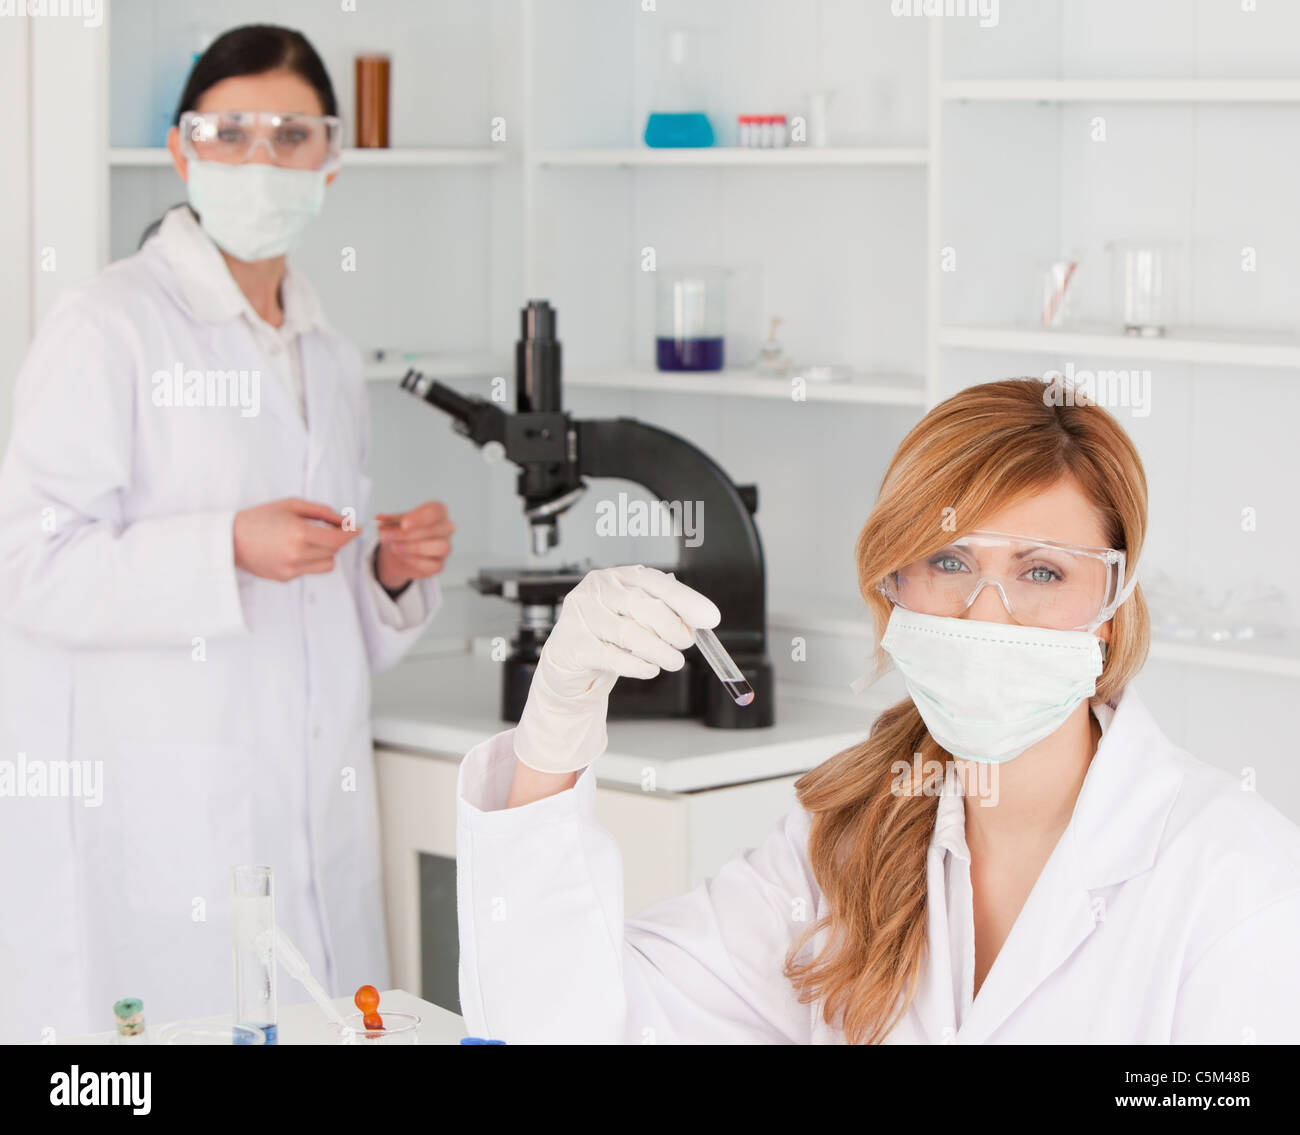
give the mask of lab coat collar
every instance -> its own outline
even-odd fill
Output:
[[[1119,883],[1147,869],[1154,861],[1164,824],[1182,780],[1181,770],[1166,757],[1171,747],[1140,700],[1128,688],[1111,704],[1096,702],[1092,707],[1103,735],[1086,775],[1070,822],[1060,840],[1072,862],[1072,873],[1085,890]],[[970,862],[970,854],[965,838],[965,810],[956,768],[949,764],[938,804],[930,846]],[[1116,838],[1116,832],[1125,832],[1125,838]]]
[[[1080,791],[1071,820],[1035,884],[957,1034],[961,1043],[982,1043],[1067,959],[1104,919],[1108,889],[1152,867],[1170,813],[1184,777],[1178,751],[1164,736],[1130,687],[1111,706],[1093,706],[1103,734]],[[965,850],[963,798],[956,795],[939,800],[947,824],[936,823],[936,836],[952,847],[954,827]]]
[[[179,299],[197,320],[208,325],[206,331],[209,343],[215,343],[219,327],[243,316],[252,331],[270,326],[258,315],[230,273],[219,250],[202,229],[187,206],[170,209],[149,245],[154,247],[169,267]],[[307,279],[288,264],[280,292],[285,321],[278,331],[282,339],[298,341],[307,410],[306,431],[320,447],[338,391],[334,380],[328,342],[331,338],[321,305]],[[278,381],[267,388],[263,404],[296,435],[304,430],[303,418],[287,387]],[[318,462],[320,454],[313,449],[312,462]]]
[[[166,214],[155,237],[160,251],[172,269],[186,305],[197,318],[207,323],[223,323],[244,314],[256,322],[263,322],[233,278],[219,250],[205,233],[188,206],[177,206]],[[323,310],[315,293],[306,279],[287,262],[280,295],[284,316],[283,330],[293,334],[326,327]]]

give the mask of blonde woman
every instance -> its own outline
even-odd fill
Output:
[[[879,716],[866,739],[801,777],[797,804],[761,846],[737,855],[704,885],[624,920],[619,849],[594,819],[592,763],[605,748],[605,701],[615,680],[681,667],[692,627],[717,623],[716,607],[671,577],[640,567],[592,572],[570,595],[545,650],[520,724],[472,749],[461,765],[458,844],[462,1007],[472,1032],[513,1042],[956,1043],[1005,1042],[1271,1042],[1300,1040],[1300,830],[1269,805],[1168,742],[1130,686],[1148,651],[1148,612],[1134,581],[1147,527],[1146,477],[1134,446],[1112,417],[1096,405],[1052,405],[1034,379],[970,387],[932,410],[903,440],[855,547],[860,585],[886,651],[903,674],[910,697]]]

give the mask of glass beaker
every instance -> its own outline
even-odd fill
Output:
[[[654,87],[653,99],[644,134],[645,145],[656,148],[698,148],[713,146],[715,139],[714,131],[705,111],[704,73],[707,33],[697,29],[673,28],[666,32],[664,57]]]
[[[232,869],[231,927],[234,967],[235,1022],[262,1030],[267,1044],[277,1044],[277,1021],[275,927],[271,868],[267,866],[241,865]]]
[[[718,371],[724,367],[725,291],[725,270],[712,268],[701,268],[658,272],[656,284],[656,365],[660,371]]]
[[[416,1014],[398,1011],[381,1011],[384,1029],[372,1030],[364,1028],[364,1014],[356,1013],[346,1016],[341,1031],[341,1044],[369,1044],[418,1045],[418,1030],[422,1019]]]
[[[1174,316],[1174,248],[1165,244],[1117,242],[1111,245],[1114,280],[1114,298],[1117,316],[1126,334],[1145,337],[1162,337]]]

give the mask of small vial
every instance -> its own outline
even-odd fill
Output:
[[[773,145],[776,147],[786,147],[788,138],[787,120],[785,115],[773,116]]]
[[[140,999],[126,998],[115,1002],[113,1008],[117,1033],[113,1041],[120,1045],[143,1045],[148,1043],[143,1014],[143,1004]]]
[[[773,144],[773,122],[772,117],[764,115],[759,117],[760,127],[760,146],[764,148],[770,148]]]
[[[752,120],[751,116],[741,114],[738,118],[738,143],[740,147],[748,147],[752,145]]]
[[[694,628],[694,638],[702,654],[737,705],[746,706],[753,702],[755,695],[752,687],[711,629],[703,628]]]

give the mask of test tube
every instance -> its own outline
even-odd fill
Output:
[[[235,1024],[253,1025],[264,1033],[266,1044],[277,1044],[276,960],[274,950],[275,927],[271,867],[240,864],[232,869],[232,942],[234,958]],[[235,1043],[247,1043],[236,1039]]]
[[[700,651],[737,705],[746,706],[753,702],[755,694],[752,687],[712,630],[707,628],[694,628],[694,638]]]

